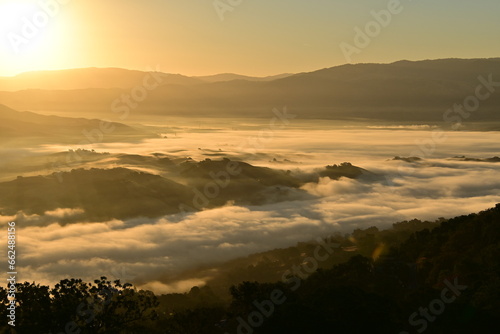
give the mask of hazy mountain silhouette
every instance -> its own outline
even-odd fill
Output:
[[[255,77],[242,75],[231,73],[224,73],[222,74],[211,75],[205,76],[200,76],[194,77],[202,80],[206,82],[219,82],[236,80],[259,81],[270,81],[287,77],[294,74],[287,73],[269,76],[261,77]]]
[[[138,85],[142,84],[144,79],[148,72],[115,68],[83,68],[77,69],[26,72],[13,77],[0,77],[0,91],[13,91],[33,89],[54,90],[68,90],[94,88],[99,88],[103,89],[112,88],[130,89]],[[185,76],[178,74],[171,74],[160,72],[156,72],[161,77],[163,85],[185,85],[198,84],[204,82],[198,79]]]
[[[171,84],[167,82],[149,94],[134,111],[143,115],[190,115],[244,117],[269,117],[271,108],[287,105],[303,118],[374,119],[396,121],[427,121],[442,122],[444,112],[455,104],[462,104],[465,98],[475,94],[479,75],[488,80],[490,74],[494,82],[500,82],[500,58],[488,59],[452,59],[417,61],[401,61],[390,64],[367,64],[345,65],[289,76],[284,78],[261,82],[245,80],[236,80],[188,85]],[[0,101],[18,109],[67,111],[81,115],[90,110],[110,113],[110,102],[131,90],[98,88],[78,90],[30,90],[15,92],[0,92]],[[470,117],[467,121],[499,120],[500,116],[497,111],[500,104],[500,94],[493,94],[486,100],[481,102],[481,108]]]
[[[30,140],[38,140],[43,139],[46,143],[53,142],[62,142],[67,143],[68,139],[72,138],[80,142],[86,139],[84,132],[90,132],[96,129],[102,132],[100,129],[105,129],[106,134],[102,136],[102,141],[110,141],[114,140],[127,141],[141,139],[154,136],[155,135],[120,123],[113,122],[103,123],[103,121],[95,119],[76,118],[42,115],[31,112],[20,112],[0,104],[0,139],[3,143],[15,141]],[[96,140],[101,137],[94,136]]]

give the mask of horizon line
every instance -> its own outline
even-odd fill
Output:
[[[401,62],[418,62],[431,61],[454,60],[500,60],[500,56],[495,57],[464,58],[455,57],[439,58],[428,58],[415,60],[405,59],[387,62],[356,62],[339,64],[328,67],[318,68],[312,70],[295,72],[289,71],[265,75],[258,75],[246,74],[231,72],[219,72],[211,74],[199,75],[188,75],[180,73],[169,72],[159,71],[165,74],[180,75],[193,78],[200,77],[207,77],[221,75],[235,75],[256,78],[264,78],[288,74],[292,75],[296,74],[313,72],[321,70],[345,66],[352,65],[389,65]],[[108,66],[98,67],[100,66],[90,66],[88,67],[78,67],[54,69],[44,69],[19,72],[13,75],[0,75],[0,78],[13,78],[25,74],[45,72],[58,72],[80,70],[117,70],[134,71],[146,73],[151,72],[158,72],[153,70],[149,71],[136,68],[132,68]]]

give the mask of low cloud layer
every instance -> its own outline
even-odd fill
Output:
[[[104,275],[114,279],[119,278],[160,293],[186,290],[195,285],[202,285],[209,277],[180,278],[180,272],[202,265],[219,262],[261,251],[292,245],[336,232],[350,233],[353,229],[372,226],[387,227],[396,222],[415,218],[429,220],[466,214],[486,209],[500,202],[500,164],[449,160],[452,156],[463,155],[486,158],[498,154],[499,133],[448,133],[446,141],[437,144],[421,161],[413,163],[389,160],[395,156],[408,156],[420,146],[416,144],[432,138],[432,131],[341,130],[313,130],[306,136],[295,128],[274,134],[274,138],[251,154],[237,149],[237,143],[255,136],[255,132],[235,133],[185,133],[182,141],[152,141],[131,147],[132,153],[164,152],[174,157],[191,156],[196,159],[218,151],[232,158],[248,158],[252,163],[276,167],[271,158],[287,162],[278,167],[305,170],[334,163],[349,161],[370,171],[370,176],[354,180],[345,178],[337,180],[322,177],[318,183],[308,183],[301,188],[313,196],[306,199],[249,207],[231,205],[186,215],[171,215],[154,219],[146,218],[78,223],[82,210],[61,208],[41,215],[0,216],[2,226],[14,219],[18,224],[18,241],[19,279],[38,282],[51,285],[63,278],[78,277],[88,280]],[[126,151],[125,146],[107,144],[95,148],[107,151]],[[214,143],[207,147],[203,146],[211,135]]]
[[[176,281],[176,276],[183,271],[203,264],[214,263],[249,254],[279,247],[284,247],[339,231],[348,233],[354,229],[372,226],[387,227],[398,221],[416,218],[432,220],[442,216],[449,217],[483,210],[500,202],[500,166],[486,170],[465,165],[460,168],[418,167],[409,175],[388,173],[395,169],[394,162],[386,162],[388,181],[355,180],[343,178],[337,181],[324,178],[317,184],[307,184],[302,188],[319,198],[311,200],[289,202],[253,207],[227,206],[186,215],[167,216],[157,219],[135,219],[128,221],[115,220],[102,223],[75,223],[62,226],[57,222],[62,216],[79,215],[81,212],[61,209],[42,216],[1,217],[2,222],[18,218],[18,226],[28,226],[18,231],[20,278],[51,284],[65,277],[81,277],[89,280],[101,275],[128,280],[158,292],[169,292],[188,289],[192,283],[203,284],[206,277],[193,278],[187,281]],[[36,227],[42,220],[50,225]]]

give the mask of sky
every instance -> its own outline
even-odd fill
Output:
[[[398,0],[194,0],[0,0],[0,76],[9,76],[28,71],[91,67],[116,67],[144,70],[160,67],[162,71],[187,75],[207,75],[219,73],[236,73],[255,76],[302,72],[349,63],[378,62],[386,63],[404,59],[412,60],[446,58],[483,58],[498,57],[500,53],[498,38],[500,31],[500,0],[403,0],[397,5]],[[373,13],[381,13],[377,21]]]

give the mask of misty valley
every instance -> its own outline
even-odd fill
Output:
[[[85,69],[29,73],[0,79],[0,225],[16,224],[18,322],[22,333],[78,332],[87,333],[389,333],[490,333],[500,310],[498,302],[500,257],[500,137],[499,98],[500,62],[499,58],[346,65],[312,72],[257,78],[226,74],[202,77],[112,69]],[[8,290],[1,288],[0,297],[9,303]],[[4,319],[10,314],[6,308],[0,310]]]

